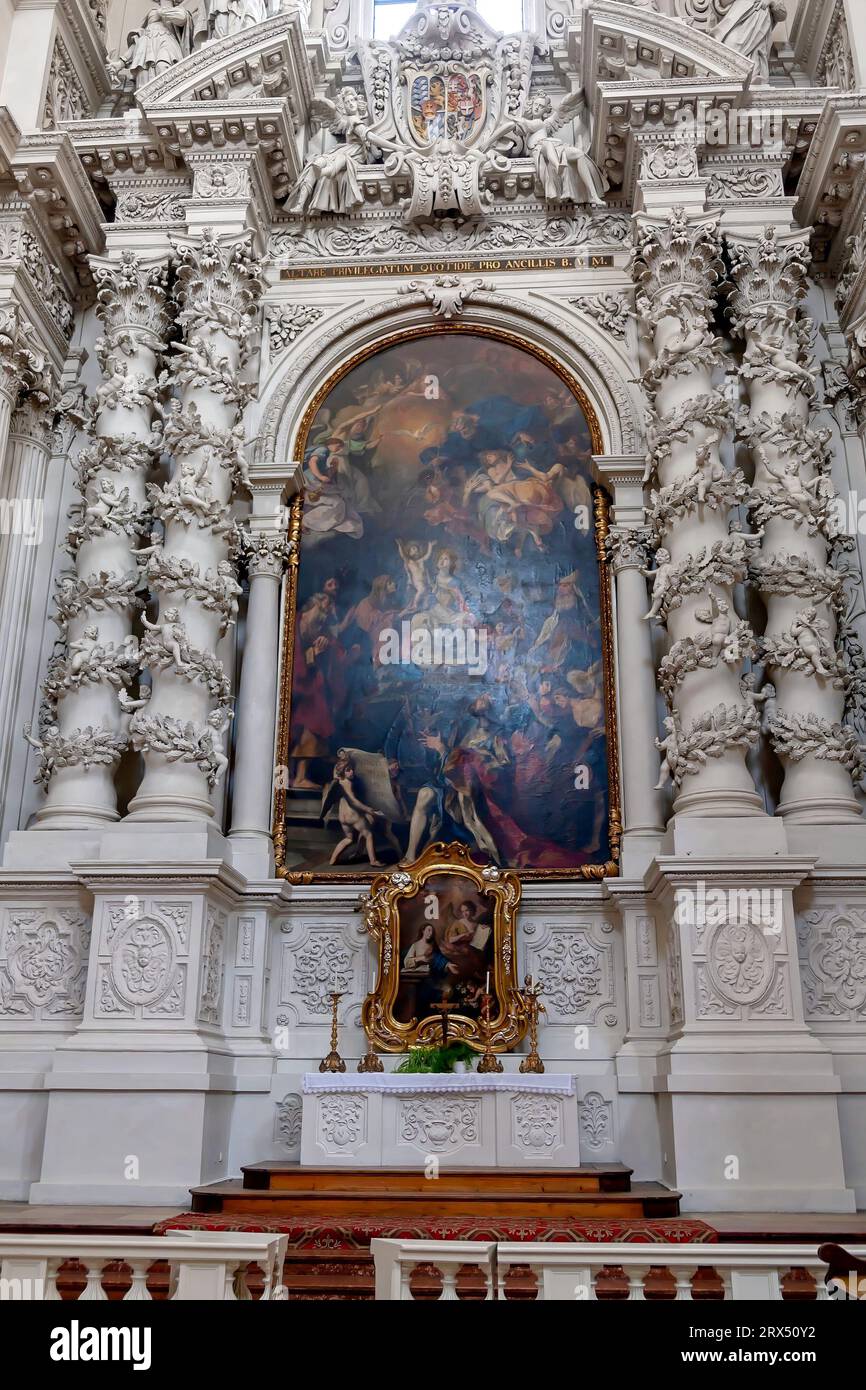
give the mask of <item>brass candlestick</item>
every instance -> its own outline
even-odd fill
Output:
[[[490,1013],[493,996],[485,991],[482,997],[482,1007],[479,1022],[480,1031],[485,1045],[485,1049],[477,1068],[478,1073],[501,1073],[503,1069],[502,1063],[493,1051],[491,1045],[492,1030],[490,1020]]]
[[[523,990],[518,992],[520,1007],[527,1017],[530,1040],[530,1052],[520,1063],[519,1071],[523,1074],[538,1074],[546,1071],[543,1062],[538,1052],[538,1029],[540,1013],[547,1013],[544,1005],[540,1003],[540,996],[543,991],[543,987],[540,982],[534,983],[530,974],[525,977]]]
[[[360,1059],[357,1069],[358,1073],[384,1072],[384,1068],[381,1059],[371,1045],[366,1054]]]
[[[327,1057],[322,1060],[319,1065],[319,1072],[341,1073],[346,1071],[346,1064],[337,1050],[338,1032],[338,1007],[339,1001],[343,996],[343,992],[333,991],[329,994],[332,1001],[331,1037],[331,1049]]]

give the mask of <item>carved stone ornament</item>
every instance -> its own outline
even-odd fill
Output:
[[[274,1130],[274,1140],[288,1151],[294,1152],[300,1149],[303,1105],[302,1097],[295,1093],[290,1093],[277,1103]]]
[[[284,352],[298,337],[304,329],[316,322],[322,317],[324,311],[318,307],[295,303],[290,304],[283,303],[266,308],[265,317],[268,327],[268,340],[272,358]]]
[[[109,972],[114,993],[120,1000],[132,1006],[153,1006],[168,992],[174,981],[176,954],[170,931],[163,923],[154,918],[142,917],[129,923],[117,933],[112,944]]]
[[[160,754],[169,762],[180,761],[197,765],[205,776],[208,788],[213,789],[223,777],[228,766],[228,759],[225,753],[223,733],[230,714],[222,709],[211,712],[205,722],[184,721],[168,716],[137,712],[132,717],[129,729],[132,746],[139,752],[151,751]]]
[[[618,338],[625,338],[631,312],[623,296],[610,293],[580,296],[568,300],[573,305],[596,320],[602,330]]]
[[[714,987],[722,998],[739,1005],[754,1004],[767,993],[773,978],[773,957],[765,935],[754,923],[735,923],[720,924],[710,941],[707,956],[707,968]]]
[[[379,1052],[403,1052],[413,1044],[430,1044],[442,1037],[441,1015],[435,1013],[405,1022],[394,1016],[407,947],[401,941],[401,923],[406,901],[424,894],[427,880],[435,880],[438,890],[444,878],[453,878],[457,887],[468,888],[475,898],[490,905],[486,912],[493,924],[484,927],[485,946],[492,942],[489,989],[493,997],[490,1019],[490,1043],[495,1052],[510,1050],[522,1040],[528,1024],[523,1013],[510,1007],[517,984],[515,968],[515,920],[520,897],[520,883],[515,873],[498,870],[494,877],[473,861],[465,845],[430,844],[418,860],[404,869],[378,875],[360,903],[365,929],[378,946],[378,968],[375,986],[364,1002],[361,1019],[369,1041]],[[467,1042],[477,1052],[485,1051],[477,1014],[457,1010],[448,1017],[448,1033],[453,1039]]]
[[[529,94],[535,37],[527,32],[501,36],[469,4],[421,5],[393,39],[362,42],[357,49],[365,93],[343,86],[332,101],[319,97],[312,110],[333,137],[330,146],[311,156],[291,195],[290,210],[295,213],[348,213],[365,201],[361,183],[369,166],[379,164],[387,181],[408,184],[409,192],[401,206],[404,224],[413,225],[446,215],[478,219],[494,200],[489,185],[509,174],[512,158],[529,162],[542,195],[551,201],[601,204],[609,182],[589,156],[590,136],[582,93],[567,93],[555,108],[548,93]]]
[[[478,278],[468,281],[456,276],[439,276],[431,281],[413,280],[400,287],[399,293],[420,296],[428,302],[436,316],[449,320],[462,316],[466,303],[480,291],[495,292],[496,286],[491,282]]]
[[[398,1133],[400,1142],[413,1145],[424,1151],[439,1153],[458,1150],[468,1145],[478,1145],[480,1130],[480,1102],[475,1098],[457,1099],[433,1098],[424,1100],[403,1100],[399,1106]]]

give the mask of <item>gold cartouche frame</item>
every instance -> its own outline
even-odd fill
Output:
[[[597,485],[593,488],[595,533],[600,585],[600,605],[607,754],[610,860],[604,863],[558,868],[520,869],[522,881],[596,881],[618,875],[622,830],[611,574],[605,546],[609,532],[609,497],[605,490]],[[305,411],[298,430],[294,457],[304,458],[312,423],[329,394],[356,366],[386,350],[424,338],[450,333],[492,338],[535,357],[563,381],[580,405],[589,426],[593,454],[603,453],[603,438],[596,413],[581,384],[549,353],[507,330],[474,324],[440,323],[408,330],[379,339],[351,357],[316,394]],[[301,543],[302,495],[292,500],[289,525],[290,555],[284,592],[279,710],[275,756],[275,766],[285,769],[289,765],[293,660]],[[377,871],[356,866],[340,872],[330,868],[297,870],[287,865],[286,804],[285,778],[274,776],[273,836],[276,876],[296,884],[372,882]]]
[[[435,1045],[442,1038],[442,1017],[436,1013],[404,1024],[392,1016],[397,998],[401,973],[400,904],[405,900],[419,895],[432,877],[453,876],[469,882],[481,898],[493,902],[493,941],[492,994],[498,1011],[490,1019],[490,1045],[493,1051],[508,1052],[520,1044],[528,1028],[526,1011],[512,1008],[518,986],[516,974],[516,916],[521,894],[520,880],[514,872],[474,863],[466,845],[438,843],[431,844],[414,863],[377,875],[361,905],[365,928],[377,947],[377,979],[362,1008],[362,1022],[371,1047],[386,1053],[403,1053],[414,1045]],[[462,1041],[481,1053],[487,1047],[475,1018],[455,1012],[448,1017],[448,1037],[454,1041]]]

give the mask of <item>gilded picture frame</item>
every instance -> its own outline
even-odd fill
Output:
[[[287,785],[283,774],[290,758],[292,715],[292,682],[298,612],[299,568],[302,556],[303,496],[298,494],[291,503],[289,528],[290,558],[283,594],[279,706],[276,744],[272,833],[275,852],[275,874],[291,883],[373,882],[378,870],[353,864],[351,872],[320,866],[295,868],[287,836]],[[521,879],[556,881],[599,881],[618,874],[622,828],[613,619],[612,579],[606,546],[609,529],[609,496],[603,488],[595,484],[592,490],[594,543],[599,576],[599,611],[602,645],[602,675],[605,735],[607,740],[608,860],[562,867],[520,866]],[[295,457],[304,457],[313,424],[327,397],[356,367],[390,348],[401,347],[421,339],[451,333],[493,339],[530,355],[550,369],[570,390],[588,422],[593,453],[603,452],[603,440],[597,416],[583,387],[565,367],[543,349],[506,330],[482,325],[439,322],[381,338],[350,358],[319,390],[306,408],[298,429],[294,451]]]
[[[443,1037],[442,1012],[436,1008],[437,1001],[457,1005],[448,1015],[447,1034],[451,1040],[464,1042],[477,1052],[485,1051],[479,1023],[483,990],[493,997],[490,1013],[490,1047],[499,1053],[513,1050],[522,1040],[527,1030],[526,1012],[513,1007],[518,984],[516,972],[516,917],[522,891],[517,873],[475,863],[465,845],[434,843],[411,865],[377,876],[361,905],[366,930],[377,947],[377,982],[362,1007],[362,1023],[371,1046],[381,1052],[402,1053],[414,1045],[436,1045]]]

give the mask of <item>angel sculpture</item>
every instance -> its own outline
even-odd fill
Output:
[[[198,733],[196,740],[198,750],[204,757],[208,764],[207,780],[210,787],[215,787],[221,779],[229,766],[229,760],[226,755],[223,735],[231,716],[225,709],[215,709],[207,716],[205,728]]]
[[[721,440],[721,433],[717,432],[715,437],[697,448],[695,460],[697,477],[696,492],[696,500],[699,505],[705,505],[709,490],[713,484],[724,482],[727,477],[727,471],[721,461],[713,457],[711,448]]]
[[[522,116],[509,119],[494,135],[493,140],[497,141],[513,130],[522,135],[525,152],[533,158],[537,178],[546,199],[556,201],[568,201],[579,204],[588,202],[595,206],[604,206],[604,195],[610,186],[606,177],[589,156],[590,138],[585,116],[585,99],[581,90],[565,96],[554,111],[549,95],[541,92],[528,99]],[[554,134],[571,121],[575,121],[575,139],[571,145]]]
[[[641,572],[645,578],[653,578],[653,593],[651,608],[644,616],[644,621],[659,617],[664,600],[669,590],[674,569],[669,551],[664,547],[660,547],[656,552],[656,566],[654,570],[642,569]]]
[[[364,202],[357,171],[359,164],[368,160],[371,142],[383,149],[394,150],[394,145],[374,137],[365,122],[368,115],[365,99],[350,88],[340,88],[334,102],[321,98],[313,104],[312,113],[325,124],[333,135],[345,137],[344,143],[312,159],[289,194],[288,211],[293,212],[345,213]]]
[[[115,510],[123,510],[129,506],[129,490],[126,486],[119,494],[111,478],[102,478],[99,483],[96,498],[85,504],[84,519],[100,529],[108,528],[114,530],[122,530],[114,515]]]
[[[826,677],[832,674],[824,664],[829,637],[829,625],[825,619],[819,619],[815,606],[810,606],[797,613],[791,624],[790,634],[794,641],[799,655],[806,661],[811,672],[820,677]]]
[[[709,609],[696,610],[694,615],[696,620],[710,626],[709,641],[709,649],[713,665],[724,655],[725,662],[739,660],[739,653],[729,649],[731,645],[730,641],[733,631],[733,623],[730,604],[728,600],[711,592]]]
[[[202,518],[206,517],[213,503],[213,498],[209,481],[207,477],[207,461],[203,457],[198,464],[193,460],[185,460],[181,463],[177,478],[178,497],[180,504],[188,508]]]
[[[663,722],[667,732],[664,739],[655,738],[655,744],[662,756],[660,768],[659,778],[654,790],[663,790],[667,783],[676,781],[676,772],[679,759],[679,743],[677,729],[677,722],[675,716],[666,716]]]
[[[752,372],[762,369],[780,379],[780,384],[789,389],[793,387],[808,388],[813,384],[813,373],[797,360],[797,349],[791,342],[791,335],[794,325],[786,310],[776,306],[770,306],[766,314],[766,320],[751,338],[744,354],[744,362]]]
[[[174,663],[176,670],[182,673],[187,671],[191,660],[186,630],[180,619],[180,612],[178,608],[172,607],[166,610],[163,621],[152,623],[143,614],[142,623],[145,628],[156,635],[156,640],[166,649]]]
[[[98,644],[99,632],[97,626],[87,626],[79,638],[69,643],[68,651],[69,655],[69,676],[75,677],[88,667],[95,654],[102,651]]]

